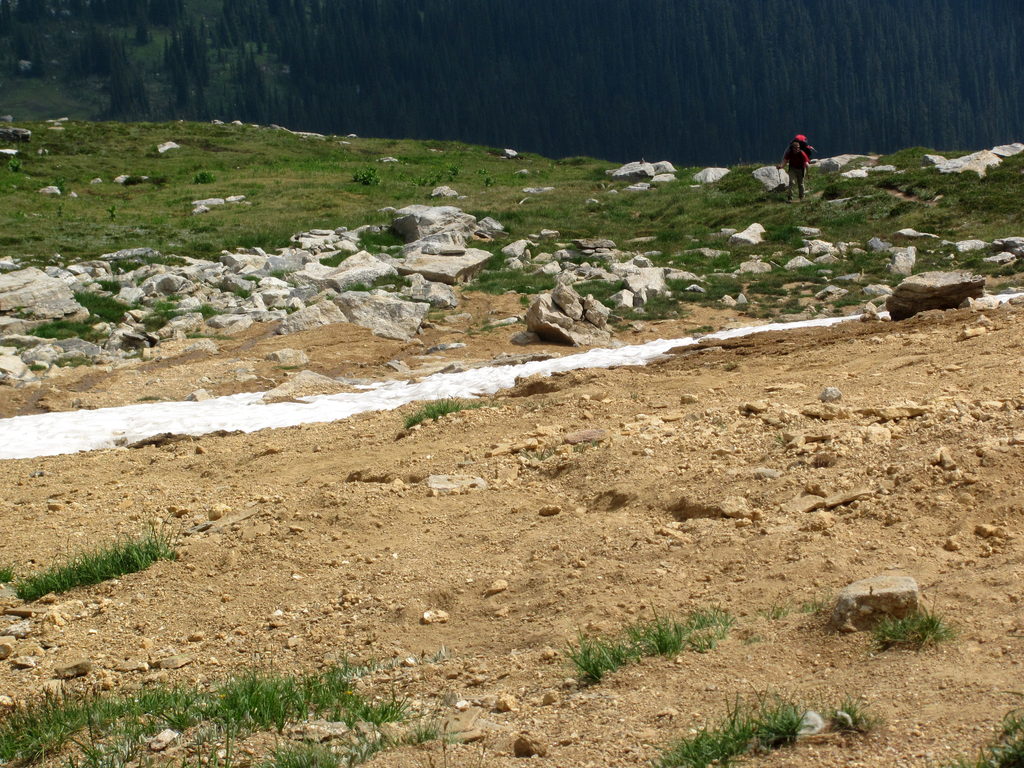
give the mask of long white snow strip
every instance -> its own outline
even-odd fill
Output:
[[[517,379],[531,375],[583,369],[647,364],[672,348],[696,344],[699,340],[733,338],[764,332],[828,326],[861,318],[856,316],[770,324],[719,331],[697,338],[661,339],[640,345],[593,349],[580,354],[510,366],[489,366],[458,373],[437,373],[416,382],[390,381],[370,386],[358,392],[302,398],[302,402],[262,403],[263,393],[244,393],[198,402],[151,403],[100,409],[30,415],[0,420],[0,460],[55,455],[115,447],[163,433],[200,435],[220,430],[251,432],[265,429],[335,421],[363,412],[395,409],[410,402],[454,398],[470,398],[491,394],[514,385]],[[1023,294],[1005,294],[998,297],[1002,302]]]
[[[198,435],[220,430],[239,430],[244,432],[339,420],[367,411],[392,410],[410,402],[452,398],[473,398],[513,386],[520,377],[581,369],[646,364],[674,347],[696,344],[700,339],[728,339],[761,332],[834,325],[860,316],[772,324],[726,330],[697,338],[661,339],[640,345],[594,349],[579,354],[509,366],[489,366],[458,373],[437,373],[416,382],[391,381],[373,385],[362,391],[304,398],[300,402],[262,403],[262,393],[243,393],[197,402],[150,403],[99,409],[29,415],[0,420],[0,459],[28,458],[108,448],[131,443],[163,432]]]

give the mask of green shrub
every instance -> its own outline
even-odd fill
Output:
[[[192,183],[196,185],[200,185],[214,183],[216,179],[213,173],[208,171],[199,171],[193,176]]]
[[[352,181],[367,186],[374,186],[381,184],[381,179],[377,168],[367,167],[355,171],[352,176]]]

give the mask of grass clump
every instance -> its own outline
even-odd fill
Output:
[[[645,656],[673,656],[687,650],[702,653],[713,650],[726,635],[734,623],[733,617],[719,608],[697,609],[682,620],[656,616],[650,620],[636,622],[627,626],[621,638],[588,637],[581,634],[576,644],[569,645],[567,654],[583,680],[590,683],[597,683],[607,674],[630,662]]]
[[[775,695],[761,694],[752,703],[736,702],[720,723],[703,725],[694,735],[680,740],[669,746],[653,764],[657,768],[707,768],[711,766],[727,766],[747,755],[763,753],[796,744],[801,735],[808,709],[798,704]],[[847,719],[836,720],[834,710],[826,722],[826,729],[834,732],[855,730],[845,726]],[[872,717],[868,726],[868,718],[861,706],[859,712],[860,722],[866,726],[860,733],[865,733],[880,722]]]
[[[982,748],[975,758],[963,758],[946,768],[1018,768],[1024,764],[1024,710],[1018,709],[1010,712],[1004,717],[997,740],[993,743]]]
[[[146,741],[166,727],[182,732],[194,728],[200,752],[260,730],[282,731],[285,726],[314,716],[344,723],[353,732],[346,751],[337,753],[347,766],[364,761],[357,758],[392,745],[395,741],[380,734],[381,725],[403,721],[408,713],[406,702],[391,695],[372,700],[354,690],[356,680],[371,669],[345,664],[307,675],[288,675],[267,671],[252,671],[209,688],[194,686],[157,686],[126,696],[79,695],[60,698],[49,697],[15,708],[0,724],[0,761],[35,763],[73,744],[80,750],[62,759],[67,768],[107,768],[128,764],[144,755]],[[287,768],[331,768],[337,764],[325,753],[296,750],[276,751],[268,764]]]
[[[431,402],[424,405],[416,411],[405,418],[404,423],[404,428],[409,429],[427,420],[437,420],[444,416],[461,411],[482,408],[482,403],[465,402],[458,399],[448,398]]]
[[[141,571],[160,559],[175,560],[177,555],[170,537],[157,531],[151,531],[139,537],[122,539],[111,544],[75,556],[63,564],[57,565],[18,580],[13,584],[17,597],[26,601],[33,601],[47,594],[65,592],[79,586],[88,586],[126,574]]]
[[[901,647],[919,650],[952,640],[956,637],[956,630],[941,616],[925,609],[899,619],[886,617],[873,629],[873,639],[879,650],[886,650],[895,647]]]
[[[6,583],[10,582],[14,580],[14,573],[12,568],[8,566],[0,566],[0,583]]]

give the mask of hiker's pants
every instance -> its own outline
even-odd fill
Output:
[[[798,189],[799,198],[803,200],[804,194],[804,179],[806,171],[806,166],[802,167],[798,167],[790,166],[788,170],[789,179],[788,194],[788,199],[792,199],[794,184]]]

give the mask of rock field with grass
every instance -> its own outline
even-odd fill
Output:
[[[13,167],[0,168],[0,417],[267,392],[257,408],[386,381],[573,354],[593,345],[618,346],[780,321],[862,314],[852,322],[681,345],[651,364],[527,377],[490,397],[411,404],[328,423],[191,437],[170,432],[115,449],[0,462],[0,764],[118,768],[138,765],[306,768],[344,766],[682,766],[707,745],[758,766],[950,767],[998,741],[1003,717],[1020,705],[1024,483],[1024,301],[997,297],[1023,286],[1024,222],[1018,194],[1024,157],[1012,143],[981,153],[909,149],[891,156],[836,155],[809,173],[810,198],[790,206],[750,167],[706,169],[576,158],[554,161],[523,152],[444,143],[325,137],[243,125],[125,125],[64,122],[60,133],[34,123]],[[30,578],[150,534],[174,548],[101,579],[23,601]],[[430,197],[445,185],[459,196]]]

